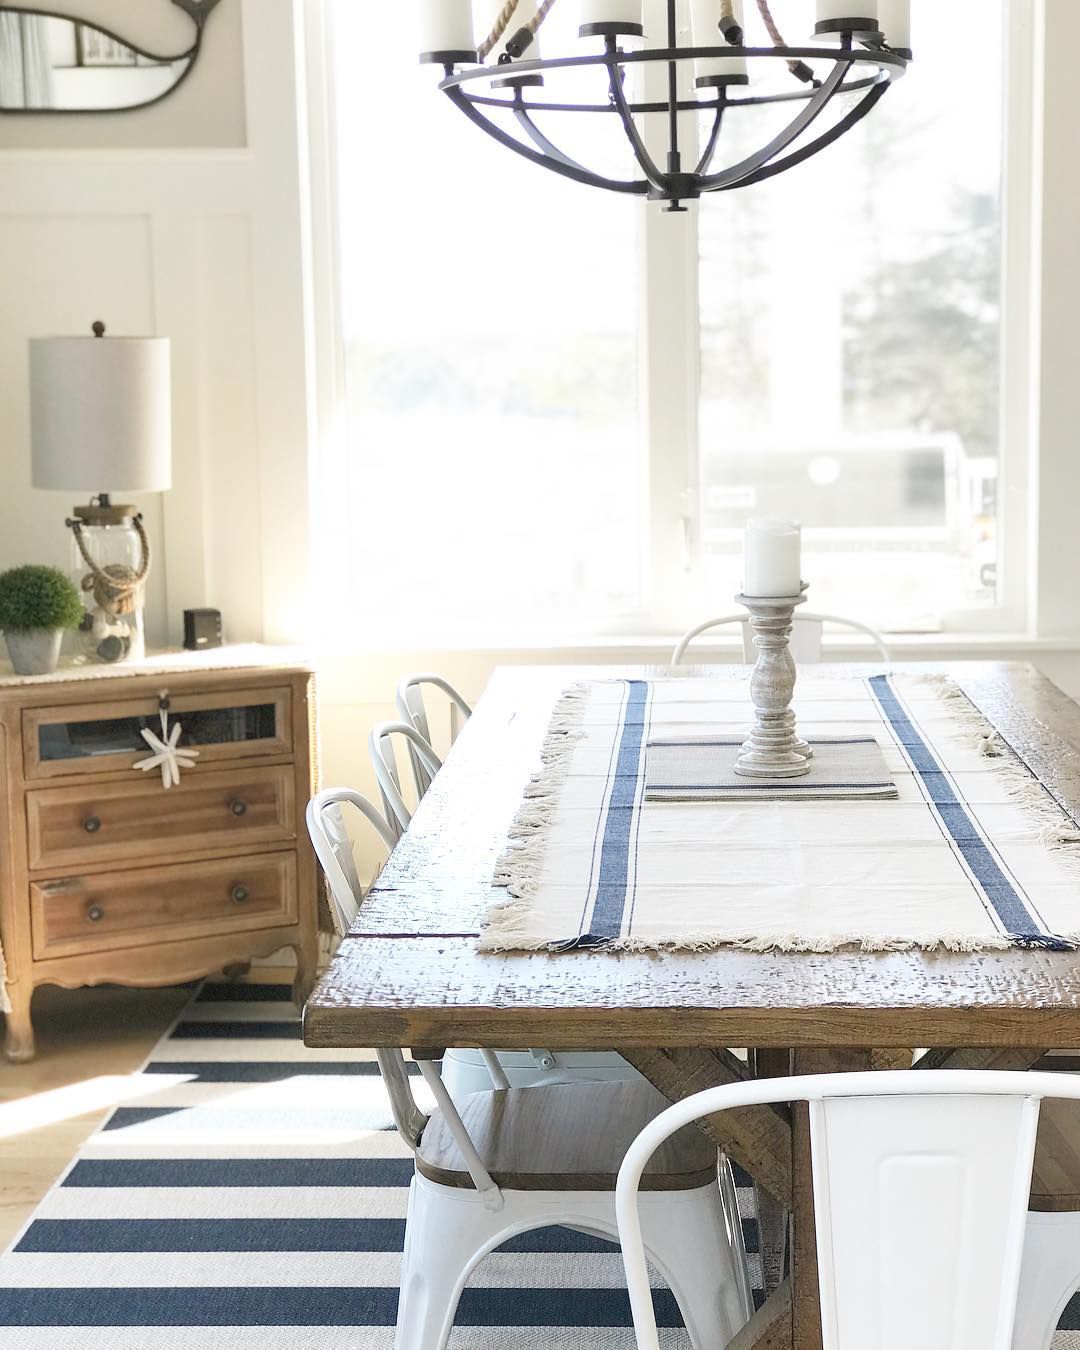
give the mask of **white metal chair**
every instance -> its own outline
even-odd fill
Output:
[[[395,739],[399,738],[407,745],[410,755],[415,755],[425,770],[428,784],[442,767],[442,762],[424,736],[408,721],[378,723],[372,730],[369,739],[369,751],[384,806],[385,815],[396,841],[403,835],[411,820],[412,812],[404,800],[395,751]],[[422,791],[418,783],[418,799],[424,795],[426,784]]]
[[[792,655],[798,664],[816,664],[822,661],[823,628],[825,623],[834,624],[865,635],[870,639],[883,663],[891,663],[891,653],[882,635],[876,630],[860,622],[838,616],[798,611],[795,615],[790,644]],[[744,660],[749,664],[757,660],[757,654],[753,644],[753,633],[746,614],[734,613],[705,621],[684,634],[675,647],[671,659],[672,666],[681,664],[688,647],[697,637],[717,627],[735,624],[741,625]]]
[[[561,1224],[601,1237],[616,1238],[614,1188],[618,1164],[637,1130],[662,1108],[664,1099],[644,1081],[580,1084],[483,1092],[456,1104],[432,1062],[420,1061],[420,1070],[438,1108],[429,1118],[417,1106],[400,1050],[377,1052],[399,1131],[414,1152],[417,1167],[410,1187],[395,1350],[444,1350],[466,1280],[482,1258],[518,1233]],[[701,1132],[691,1129],[673,1137],[643,1176],[641,1229],[650,1260],[672,1289],[695,1350],[720,1350],[748,1320],[752,1308],[740,1219],[732,1202],[733,1190],[727,1162],[721,1162],[723,1184],[718,1187],[715,1149]]]
[[[389,852],[394,848],[395,836],[386,821],[375,806],[359,792],[345,788],[332,788],[321,791],[309,801],[306,810],[306,823],[313,847],[328,883],[331,915],[337,935],[344,938],[356,916],[363,898],[363,888],[356,868],[352,845],[344,820],[342,806],[348,804],[357,809],[377,833]]]
[[[1060,1074],[950,1071],[917,1074],[901,1071],[764,1080],[716,1088],[686,1098],[650,1122],[627,1152],[617,1180],[616,1210],[639,1350],[659,1350],[638,1206],[638,1186],[650,1156],[676,1132],[703,1116],[745,1106],[794,1101],[809,1102],[823,1350],[907,1350],[1044,1350],[1080,1272],[1076,1239],[1070,1244],[1072,1276],[1064,1276],[1062,1257],[1053,1258],[1051,1216],[1027,1214],[1041,1099],[1080,1101],[1080,1078]]]
[[[431,673],[412,673],[400,679],[396,691],[395,701],[400,720],[412,725],[430,746],[435,746],[436,738],[432,732],[432,722],[425,699],[425,689],[434,689],[442,692],[449,709],[449,745],[454,744],[464,724],[472,714],[472,709],[457,690],[441,676]],[[432,779],[423,761],[409,744],[409,757],[418,796],[422,797]]]
[[[663,1098],[644,1082],[562,1084],[534,1090],[511,1089],[494,1054],[480,1051],[490,1074],[487,1091],[463,1100],[459,1111],[434,1063],[422,1060],[419,1068],[439,1109],[429,1117],[414,1099],[401,1050],[376,1051],[398,1131],[417,1157],[417,1170],[411,1185],[395,1346],[400,1350],[443,1350],[461,1293],[471,1272],[482,1258],[515,1234],[560,1223],[605,1237],[616,1237],[613,1188],[621,1156],[641,1126],[663,1106]],[[718,1180],[716,1151],[700,1132],[690,1130],[660,1160],[647,1181],[656,1189],[645,1196],[645,1239],[657,1267],[669,1280],[697,1350],[715,1350],[710,1328],[721,1326],[725,1343],[749,1317],[751,1305],[742,1233],[729,1164],[721,1160]],[[340,788],[323,790],[307,804],[307,828],[331,889],[335,927],[345,935],[363,897],[340,813],[343,805],[356,807],[390,849],[394,837],[376,808],[358,792]]]

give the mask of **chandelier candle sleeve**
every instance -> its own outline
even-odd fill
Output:
[[[420,0],[418,28],[422,62],[437,61],[441,56],[452,55],[464,60],[469,53],[475,60],[476,48],[471,0]]]
[[[847,31],[854,32],[869,32],[878,30],[878,14],[879,0],[816,0],[817,34]]]
[[[879,23],[888,46],[898,51],[911,51],[911,7],[910,0],[879,0],[878,7]]]
[[[692,39],[695,47],[722,47],[726,41],[719,26],[724,8],[720,0],[691,0],[691,17]],[[696,63],[696,84],[698,88],[749,83],[747,61],[741,57],[700,59]],[[735,21],[741,28],[744,24],[744,0],[733,0],[731,8]]]
[[[505,48],[515,60],[531,61],[542,59],[541,47],[539,33],[528,34],[528,25],[537,18],[538,8],[535,0],[518,0],[513,16],[499,45]],[[520,38],[523,42],[526,35],[531,37],[523,51],[516,50],[513,44]],[[541,82],[543,77],[537,77]]]
[[[598,35],[641,35],[643,31],[643,0],[580,0],[580,35],[584,37]]]
[[[743,593],[749,597],[769,598],[796,597],[801,593],[801,528],[798,523],[776,518],[763,518],[749,521],[746,528]]]

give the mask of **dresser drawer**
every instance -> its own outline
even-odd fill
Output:
[[[23,758],[26,778],[32,780],[125,770],[153,752],[140,734],[145,729],[161,734],[158,698],[144,697],[30,708],[22,713]],[[198,750],[197,764],[187,773],[198,775],[231,759],[292,754],[291,695],[288,687],[260,688],[255,687],[169,695],[169,720],[181,724],[180,746]]]
[[[294,770],[290,765],[219,771],[182,777],[180,785],[165,790],[157,773],[132,774],[130,780],[35,789],[26,793],[29,868],[39,870],[157,857],[164,851],[175,853],[212,850],[243,851],[260,844],[288,841],[295,837]]]
[[[35,959],[146,945],[296,922],[297,910],[296,858],[293,853],[272,853],[245,857],[30,883],[33,946]]]

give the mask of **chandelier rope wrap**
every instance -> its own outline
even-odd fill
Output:
[[[420,60],[443,65],[442,92],[472,122],[501,145],[541,167],[589,186],[664,202],[675,212],[703,194],[745,187],[762,182],[806,160],[840,138],[872,110],[895,79],[903,75],[912,57],[910,49],[889,47],[882,32],[818,23],[819,34],[836,37],[834,44],[791,46],[784,42],[766,0],[756,0],[773,46],[747,46],[731,0],[719,0],[721,46],[679,46],[676,0],[666,0],[667,20],[666,47],[631,50],[620,45],[621,37],[640,34],[640,26],[597,23],[582,26],[582,35],[603,37],[604,52],[531,60],[524,54],[555,0],[546,0],[512,36],[497,64],[481,65],[513,23],[520,0],[508,0],[478,50],[426,51]],[[536,114],[604,114],[618,118],[641,176],[622,179],[596,172],[562,150],[537,123]],[[798,107],[788,124],[759,149],[724,169],[712,169],[727,118],[757,107],[789,104]],[[680,97],[679,65],[718,59],[745,62],[782,61],[799,81],[797,89],[750,93],[746,76],[698,79],[698,97]],[[607,97],[590,102],[556,101],[543,97],[544,76],[592,68],[600,72]],[[667,95],[663,100],[632,98],[626,92],[626,77],[634,68],[666,65]],[[710,124],[703,149],[691,167],[680,143],[680,113],[707,114]],[[648,113],[666,116],[666,153],[661,164],[651,150],[637,120]],[[814,125],[838,95],[859,96],[842,116],[815,134]],[[819,77],[812,62],[832,67]],[[499,119],[514,123],[521,136],[514,135]]]

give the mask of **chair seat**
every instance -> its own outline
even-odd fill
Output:
[[[469,1096],[459,1106],[460,1114],[486,1168],[499,1186],[511,1190],[614,1191],[618,1170],[629,1145],[645,1125],[671,1103],[646,1081],[571,1084],[486,1092]],[[643,1190],[670,1191],[696,1189],[717,1179],[716,1147],[693,1125],[670,1137],[651,1161],[642,1183]],[[444,1186],[473,1189],[463,1157],[444,1119],[436,1112],[424,1130],[417,1156],[417,1170],[426,1178]]]
[[[1075,1102],[1049,1099],[1042,1101],[1029,1204],[1031,1210],[1047,1212],[1071,1212],[1080,1210],[1080,1110]]]

